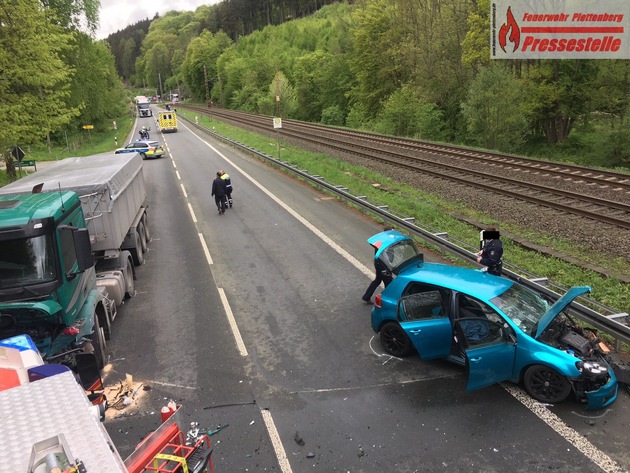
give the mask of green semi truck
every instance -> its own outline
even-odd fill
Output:
[[[135,294],[135,267],[141,264],[150,238],[142,160],[140,155],[104,154],[79,158],[68,158],[47,169],[38,171],[0,189],[0,340],[25,333],[32,338],[45,361],[66,364],[75,368],[77,358],[85,359],[84,353],[94,355],[97,367],[102,368],[107,360],[107,341],[110,337],[118,305]]]

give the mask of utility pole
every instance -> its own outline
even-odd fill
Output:
[[[159,77],[160,95],[162,102],[164,99],[162,86],[161,73],[158,73]]]

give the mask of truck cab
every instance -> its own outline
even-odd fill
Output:
[[[92,315],[95,306],[103,301],[96,287],[94,262],[87,230],[78,195],[73,192],[56,193],[0,195],[0,340],[26,333],[34,339],[43,357],[48,360],[63,356],[68,347],[72,349],[94,351],[93,336],[95,322]]]

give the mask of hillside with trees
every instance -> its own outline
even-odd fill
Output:
[[[354,3],[341,2],[322,6],[307,17],[285,21],[309,10],[291,11],[275,5],[268,16],[263,3],[248,11],[242,2],[228,2],[198,8],[195,12],[171,12],[152,22],[136,61],[135,85],[180,90],[181,95],[223,107],[435,141],[445,141],[515,153],[548,156],[599,166],[627,166],[630,161],[627,120],[630,64],[627,60],[491,60],[489,50],[489,1],[362,0]],[[242,12],[228,22],[221,11]]]
[[[171,11],[160,17],[144,20],[111,35],[106,41],[95,41],[91,35],[98,21],[97,0],[60,0],[49,4],[34,0],[0,0],[0,32],[2,75],[0,100],[8,113],[4,114],[3,150],[16,144],[61,142],[86,124],[103,127],[126,112],[129,98],[121,84],[145,89],[150,96],[177,90],[182,97],[223,107],[435,141],[441,141],[609,167],[630,165],[629,123],[630,61],[624,60],[491,60],[489,52],[489,0],[361,0],[354,2],[283,0],[231,0],[185,12]]]

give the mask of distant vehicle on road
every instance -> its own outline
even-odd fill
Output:
[[[150,101],[147,97],[143,96],[139,96],[135,98],[139,117],[152,117],[152,112],[150,106]]]
[[[158,126],[160,131],[164,133],[169,132],[177,132],[177,115],[174,111],[169,110],[165,111],[159,111],[158,116]]]

